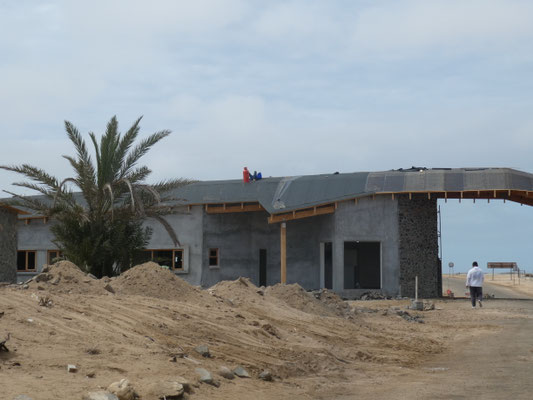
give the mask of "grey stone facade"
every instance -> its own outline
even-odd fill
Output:
[[[12,283],[16,282],[17,274],[16,268],[17,254],[17,232],[16,228],[17,220],[17,216],[15,213],[0,207],[0,282],[5,282]]]
[[[400,195],[398,199],[399,242],[400,282],[402,296],[415,297],[415,277],[418,276],[419,287],[418,294],[420,298],[440,297],[442,293],[441,263],[438,257],[437,204],[437,199],[428,199],[428,195],[413,195],[411,200],[407,195]]]

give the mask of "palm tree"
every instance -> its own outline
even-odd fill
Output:
[[[22,174],[31,181],[13,184],[39,192],[40,196],[22,196],[8,192],[16,198],[16,204],[55,220],[51,228],[56,243],[67,258],[98,277],[115,274],[130,267],[135,252],[146,246],[151,234],[149,229],[142,226],[142,220],[148,217],[157,219],[165,228],[176,245],[180,243],[174,231],[163,216],[174,211],[168,204],[169,197],[164,197],[169,191],[192,182],[181,178],[164,181],[151,185],[144,182],[151,172],[147,166],[137,166],[139,160],[149,151],[151,147],[170,134],[168,130],[156,132],[134,146],[140,129],[139,124],[142,118],[138,118],[128,131],[122,135],[118,130],[118,122],[115,116],[108,122],[105,134],[98,141],[94,133],[88,133],[93,144],[96,163],[92,160],[84,140],[74,125],[65,120],[65,129],[76,150],[76,157],[65,156],[74,170],[74,176],[61,180],[36,167],[26,164],[18,166],[0,166],[0,168]]]

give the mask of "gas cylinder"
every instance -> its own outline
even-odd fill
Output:
[[[243,182],[245,183],[249,183],[250,181],[250,174],[247,168],[248,167],[244,167],[243,174]]]

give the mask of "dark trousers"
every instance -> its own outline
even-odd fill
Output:
[[[473,308],[474,307],[475,307],[477,298],[480,302],[482,299],[482,287],[475,287],[471,286],[469,287],[470,291],[470,295]]]

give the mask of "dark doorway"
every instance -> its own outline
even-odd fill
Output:
[[[381,259],[380,242],[344,242],[344,289],[381,289]]]
[[[267,250],[265,249],[260,249],[259,252],[259,286],[266,286],[267,284]]]
[[[332,289],[332,279],[333,281],[332,272],[332,242],[325,242],[324,245],[324,287],[328,289]]]

